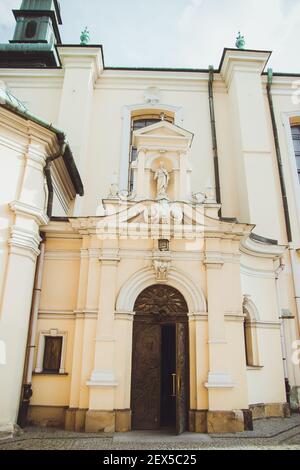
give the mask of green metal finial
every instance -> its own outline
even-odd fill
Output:
[[[272,68],[268,68],[267,70],[268,82],[268,86],[271,86],[273,82],[273,70]]]
[[[89,43],[90,39],[90,34],[87,27],[85,27],[84,32],[83,30],[80,37],[81,45],[83,46],[85,46]]]
[[[236,40],[236,47],[239,49],[244,49],[245,47],[245,40],[244,36],[241,35],[240,30],[238,33],[238,36]]]

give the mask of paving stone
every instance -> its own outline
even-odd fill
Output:
[[[300,414],[295,414],[288,418],[272,418],[254,421],[254,432],[249,431],[233,434],[219,435],[215,434],[211,435],[204,434],[188,433],[178,436],[171,435],[164,432],[135,432],[123,434],[112,434],[78,433],[46,428],[26,428],[23,434],[0,442],[0,450],[151,450],[160,450],[164,451],[205,449],[210,450],[222,449],[273,450],[300,450]]]

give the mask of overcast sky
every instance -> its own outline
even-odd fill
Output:
[[[62,19],[61,34],[64,43],[79,43],[80,33],[85,26],[89,28],[91,35],[91,43],[103,44],[106,65],[117,66],[150,67],[177,67],[206,68],[211,64],[218,68],[223,47],[234,47],[238,29],[245,35],[246,48],[272,50],[273,54],[269,64],[278,72],[300,72],[300,0],[84,0],[61,0]],[[12,36],[15,22],[11,10],[20,6],[22,0],[0,0],[0,42],[7,42]]]

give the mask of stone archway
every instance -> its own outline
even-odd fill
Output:
[[[176,288],[162,284],[155,284],[142,291],[136,300],[134,307],[136,313],[133,328],[132,367],[131,397],[132,423],[133,429],[158,429],[162,427],[172,428],[179,434],[187,429],[189,404],[189,357],[188,334],[188,306],[182,294]]]

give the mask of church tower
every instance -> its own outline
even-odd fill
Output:
[[[0,44],[0,67],[34,67],[59,66],[59,60],[55,45],[61,43],[59,27],[62,23],[60,12],[60,8],[58,0],[23,0],[20,9],[13,11],[16,21],[15,32],[12,40],[7,44]]]

